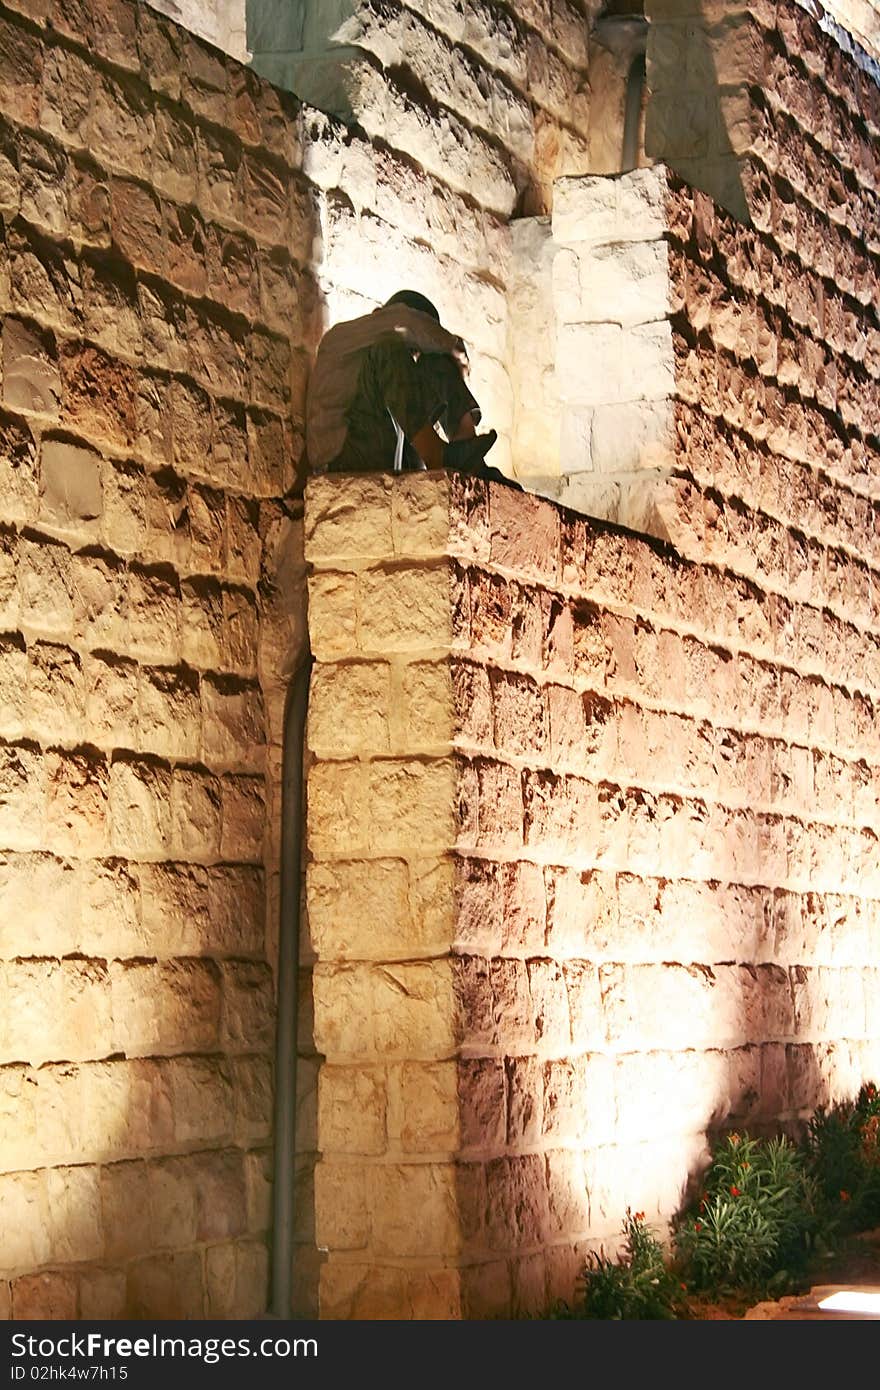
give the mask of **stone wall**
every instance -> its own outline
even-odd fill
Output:
[[[355,0],[329,5],[316,0],[249,0],[248,43],[258,70],[302,96],[309,104],[358,124],[370,137],[412,156],[426,172],[500,213],[543,210],[549,203],[553,178],[565,172],[583,172],[589,168],[591,23],[599,7],[597,0],[521,0],[461,5],[444,0],[419,0],[407,5]]]
[[[316,679],[310,734],[310,916],[317,955],[316,1028],[326,1060],[319,1083],[318,1239],[327,1247],[320,1302],[325,1316],[482,1316],[538,1310],[570,1288],[586,1249],[613,1240],[627,1204],[662,1222],[674,1213],[717,1125],[797,1126],[817,1104],[850,1095],[880,1067],[875,574],[877,362],[874,76],[793,4],[746,21],[761,56],[736,170],[748,197],[748,223],[660,167],[612,179],[570,178],[556,184],[553,216],[513,226],[511,348],[515,467],[535,487],[573,499],[578,508],[655,536],[649,539],[498,488],[476,493],[438,480],[311,484],[306,512]],[[429,862],[434,891],[426,905],[421,884]]]
[[[787,163],[798,163],[813,193],[839,209],[842,186],[871,206],[874,197],[872,177],[860,178],[865,149],[876,137],[879,68],[877,48],[865,49],[819,5],[797,0],[764,0],[748,5],[732,5],[715,0],[645,0],[650,21],[647,56],[649,94],[645,136],[646,155],[666,162],[695,187],[701,188],[743,220],[748,220],[767,175],[800,185]]]
[[[676,401],[683,401],[759,440],[770,469],[784,487],[793,461],[813,464],[802,486],[815,493],[822,471],[840,472],[843,485],[868,493],[877,403],[877,321],[872,302],[880,250],[877,135],[880,130],[880,88],[874,68],[859,65],[796,4],[776,6],[772,28],[740,15],[738,31],[748,32],[755,84],[748,88],[749,138],[735,164],[748,198],[747,223],[681,183],[682,160],[669,160],[678,177],[657,166],[617,178],[568,178],[557,181],[552,219],[526,219],[513,225],[509,362],[516,401],[512,441],[513,466],[532,486],[583,510],[669,537],[661,483],[680,464],[699,473],[702,484],[730,488],[716,459],[714,475],[701,466],[709,452],[685,448]],[[734,490],[751,511],[753,499],[742,472]],[[676,533],[676,543],[691,547],[686,525]]]
[[[0,1308],[14,1317],[251,1316],[266,1307],[281,712],[290,667],[305,639],[296,565],[296,508],[279,500],[294,487],[313,296],[304,267],[311,256],[311,209],[302,175],[296,105],[145,6],[59,3],[0,6],[0,305],[3,315],[0,420],[0,889],[4,914],[0,934],[0,1111]]]
[[[313,647],[309,904],[321,1073],[317,1137],[309,947],[304,948],[296,1307],[306,1312],[322,1244],[325,1316],[469,1316],[533,1308],[568,1284],[588,1242],[612,1237],[626,1201],[668,1216],[711,1122],[788,1122],[877,1070],[875,885],[874,595],[878,95],[871,61],[792,2],[740,11],[651,0],[655,151],[717,196],[714,204],[657,168],[618,182],[580,177],[614,161],[603,111],[621,115],[613,80],[587,110],[590,5],[396,6],[342,5],[363,104],[355,124],[306,110],[142,4],[12,0],[0,6],[0,432],[0,675],[0,881],[3,889],[0,1204],[6,1240],[0,1310],[13,1316],[244,1316],[265,1306],[281,724],[286,685],[306,645],[300,508],[302,391],[319,328],[415,283],[471,345],[475,391],[502,436],[491,457],[540,489],[674,543],[670,549],[528,498],[430,479],[315,482],[310,507]],[[659,1116],[652,1183],[633,1191],[646,1141],[632,1074],[677,1097]],[[167,1],[185,22],[232,48],[241,10]],[[686,102],[715,142],[701,153],[679,146],[674,82],[684,60]],[[517,434],[533,396],[557,430]],[[650,347],[651,394],[628,352],[636,339]],[[412,71],[402,73],[388,35],[406,38]],[[623,207],[641,189],[642,224]],[[687,1013],[689,1034],[663,1031]]]
[[[179,24],[236,59],[245,62],[249,59],[247,44],[246,0],[152,0],[151,8],[164,14]]]
[[[569,1297],[586,1250],[614,1243],[626,1205],[661,1223],[672,1216],[704,1159],[707,1134],[718,1125],[796,1124],[819,1102],[850,1094],[880,1067],[880,889],[875,791],[880,752],[873,712],[873,635],[854,605],[846,620],[737,577],[723,555],[688,562],[674,549],[516,492],[425,475],[411,479],[314,480],[306,491],[311,637],[317,662],[309,721],[309,917],[315,954],[315,1032],[320,1052],[316,1236],[328,1255],[320,1277],[322,1317],[481,1317],[543,1311],[555,1295]]]

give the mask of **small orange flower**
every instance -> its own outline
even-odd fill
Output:
[[[735,1197],[741,1196],[741,1191],[736,1185],[731,1185],[729,1190],[731,1195]]]
[[[841,1189],[840,1192],[840,1200],[843,1202],[849,1202],[851,1199],[851,1195],[847,1190]]]
[[[749,1169],[751,1165],[748,1161],[743,1161],[740,1165],[741,1170],[745,1170]]]
[[[642,1210],[642,1212],[636,1212],[634,1217],[635,1221],[640,1222],[644,1222],[645,1218],[645,1214]]]
[[[740,1143],[740,1135],[736,1132],[732,1132],[729,1137],[731,1145],[736,1146]]]
[[[694,1230],[697,1231],[701,1230],[703,1227],[703,1223],[697,1219],[694,1224]]]

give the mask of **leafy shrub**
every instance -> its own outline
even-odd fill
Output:
[[[678,1259],[687,1279],[697,1288],[763,1287],[783,1283],[804,1266],[814,1248],[820,1225],[814,1184],[808,1172],[802,1150],[785,1138],[766,1139],[742,1137],[734,1132],[716,1146],[696,1213],[686,1214],[678,1224],[674,1238]]]
[[[632,1319],[670,1319],[688,1311],[682,1291],[744,1294],[777,1291],[797,1284],[813,1257],[832,1246],[840,1232],[864,1229],[880,1221],[880,1094],[875,1084],[867,1084],[853,1102],[815,1111],[800,1145],[782,1137],[768,1139],[730,1134],[716,1143],[698,1202],[676,1220],[673,1232],[674,1259],[669,1263],[663,1246],[644,1221],[644,1214],[627,1212],[623,1227],[624,1243],[621,1259],[611,1260],[603,1252],[591,1255],[579,1281],[579,1300],[573,1308],[558,1303],[552,1315],[558,1318]]]
[[[880,1093],[874,1083],[862,1087],[855,1101],[840,1103],[829,1109],[819,1107],[808,1124],[804,1145],[808,1163],[826,1207],[836,1211],[837,1226],[844,1232],[868,1228],[880,1222]]]
[[[628,1208],[623,1226],[624,1254],[620,1261],[613,1261],[602,1252],[592,1254],[580,1280],[581,1301],[573,1315],[586,1318],[611,1320],[638,1319],[647,1320],[674,1319],[680,1295],[680,1284],[666,1264],[664,1248],[644,1221],[644,1213],[632,1214]]]

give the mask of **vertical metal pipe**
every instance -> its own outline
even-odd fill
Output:
[[[635,168],[638,162],[639,136],[643,95],[646,82],[646,58],[644,53],[635,55],[628,72],[625,99],[625,111],[622,149],[621,172],[627,172]]]
[[[288,1320],[291,1316],[294,1215],[294,1192],[299,938],[300,932],[304,739],[312,658],[310,653],[295,672],[286,701],[283,735],[279,937],[275,1077],[272,1270],[270,1311],[274,1316]]]

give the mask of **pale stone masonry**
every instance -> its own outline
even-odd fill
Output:
[[[0,417],[0,1295],[13,1318],[252,1316],[264,1310],[267,1289],[281,713],[301,602],[276,563],[295,544],[296,509],[280,500],[294,483],[313,300],[309,193],[299,167],[299,115],[295,104],[144,6],[67,4],[0,6],[0,310],[3,316]]]
[[[715,1125],[791,1122],[880,1068],[880,918],[874,789],[878,757],[873,677],[853,678],[866,641],[851,627],[839,660],[792,667],[773,593],[735,578],[722,561],[688,562],[670,548],[506,489],[426,474],[409,479],[314,479],[307,490],[306,530],[315,679],[309,722],[308,908],[315,964],[315,1039],[320,1052],[316,1234],[325,1255],[319,1299],[322,1317],[478,1317],[543,1312],[554,1296],[568,1297],[587,1249],[613,1245],[627,1204],[662,1223],[675,1212]],[[810,632],[814,612],[807,598],[786,606],[792,630]]]
[[[850,64],[801,10],[765,8],[747,23],[762,135],[735,155],[751,225],[663,168],[559,182],[552,221],[532,219],[512,228],[511,321],[515,466],[524,480],[659,541],[494,487],[485,495],[439,479],[313,482],[306,503],[313,645],[340,724],[365,737],[312,744],[310,911],[317,954],[316,1023],[322,1044],[315,1221],[326,1255],[319,1302],[324,1316],[486,1316],[540,1311],[570,1290],[586,1249],[613,1242],[627,1204],[661,1223],[674,1214],[718,1124],[797,1125],[820,1103],[850,1094],[879,1067],[877,850],[876,466],[876,91],[870,65]],[[447,662],[454,707],[435,701],[436,726],[409,743],[408,667]],[[440,941],[426,934],[412,869],[447,846],[455,867]],[[421,1154],[406,1123],[408,1096],[431,1098]],[[414,549],[399,527],[420,494],[426,543]],[[407,1093],[403,1054],[439,1078]],[[453,778],[454,839],[440,809]],[[367,691],[388,720],[360,718]]]
[[[295,1311],[329,1317],[474,1317],[542,1310],[598,1240],[612,1246],[627,1202],[665,1220],[718,1123],[789,1124],[879,1073],[876,702],[880,697],[877,484],[880,86],[876,59],[809,0],[722,7],[707,0],[648,0],[647,167],[615,180],[625,71],[611,68],[590,25],[598,6],[573,0],[337,6],[359,65],[349,123],[300,104],[148,7],[126,0],[1,0],[0,42],[0,1314],[15,1318],[242,1317],[267,1307],[282,708],[296,662],[314,647],[296,1170]],[[302,411],[310,356],[325,324],[372,307],[404,283],[420,286],[470,345],[474,389],[500,436],[491,459],[552,501],[435,477],[316,480],[309,488],[310,602],[304,597]],[[163,7],[241,54],[243,6],[168,0]],[[877,8],[866,0],[836,0],[827,8],[871,48]]]

